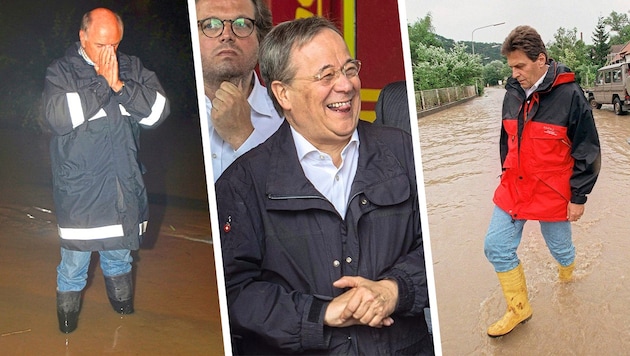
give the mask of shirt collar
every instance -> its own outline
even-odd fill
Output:
[[[303,136],[298,132],[291,126],[290,127],[295,145],[299,161],[301,162],[309,153],[316,152],[320,153],[320,151],[313,145]],[[358,147],[359,143],[359,137],[356,127],[347,145],[343,148],[342,156],[344,155],[346,150],[350,147]]]
[[[87,55],[87,54],[82,46],[79,45],[79,47],[78,52],[81,56],[89,65],[94,66],[95,64]]]
[[[249,96],[248,100],[252,109],[253,110],[262,115],[271,117],[273,115],[271,110],[275,110],[271,101],[268,95],[266,87],[261,84],[259,79],[255,72],[253,74],[254,79],[254,83],[252,91]]]

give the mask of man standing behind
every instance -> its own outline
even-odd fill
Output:
[[[376,118],[373,123],[388,126],[397,127],[411,134],[411,123],[417,126],[417,118],[410,118],[409,105],[407,94],[406,81],[396,81],[388,84],[382,89],[378,97],[375,107]]]
[[[351,57],[344,39],[334,24],[323,18],[313,17],[282,23],[272,30],[261,45],[260,71],[277,110],[287,119],[267,141],[238,158],[217,181],[216,189],[231,330],[235,349],[242,354],[432,354],[432,346],[422,310],[429,305],[412,143],[410,135],[399,129],[372,124],[358,119],[361,107],[359,74],[362,63]]]
[[[257,66],[259,44],[272,27],[271,14],[264,0],[196,0],[196,9],[198,21],[200,45],[207,110],[209,114],[210,142],[214,180],[216,181],[224,170],[240,155],[263,142],[279,127],[283,120],[274,109],[271,101],[253,69]]]
[[[57,311],[60,331],[68,333],[76,329],[80,307],[81,293],[87,282],[87,273],[92,251],[99,251],[108,296],[114,310],[122,314],[133,314],[132,251],[137,249],[148,222],[148,202],[138,157],[140,127],[156,127],[169,115],[169,105],[162,88],[154,73],[144,68],[138,58],[121,54],[117,50],[123,36],[123,23],[119,16],[108,9],[98,8],[84,14],[79,33],[80,41],[71,46],[63,57],[53,62],[47,70],[43,96],[46,118],[54,133],[50,144],[54,199],[61,245],[61,262],[57,268]]]
[[[512,77],[508,79],[502,113],[502,127],[500,139],[500,154],[503,171],[500,184],[494,195],[495,207],[485,240],[485,253],[497,273],[507,304],[507,310],[504,316],[488,328],[487,334],[492,337],[504,336],[520,323],[528,320],[533,314],[528,300],[526,282],[522,266],[516,252],[521,239],[524,224],[528,220],[539,220],[543,237],[552,255],[559,264],[559,280],[570,281],[575,265],[575,248],[572,241],[570,222],[576,221],[582,216],[587,199],[586,195],[591,192],[597,179],[600,167],[600,145],[591,110],[582,90],[574,79],[574,75],[567,67],[548,58],[544,43],[536,30],[528,26],[519,26],[510,33],[503,43],[502,50],[512,71]]]

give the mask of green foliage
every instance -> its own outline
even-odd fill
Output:
[[[447,52],[443,47],[428,46],[421,43],[415,50],[417,59],[413,66],[413,74],[416,90],[423,90],[437,88],[472,85],[476,84],[481,75],[482,70],[481,63],[477,55],[474,56],[466,52],[466,46],[462,44],[456,44],[454,48]]]
[[[582,40],[578,39],[577,32],[577,27],[570,30],[560,27],[554,36],[554,40],[548,44],[548,56],[556,61],[564,64],[576,73],[576,82],[586,85],[588,78],[592,78],[592,73],[590,73],[590,67],[584,65],[586,61],[590,61],[590,57],[592,52],[592,47],[587,46]]]
[[[414,85],[417,90],[470,85],[474,85],[481,76],[482,68],[479,56],[474,56],[467,52],[467,48],[464,44],[456,43],[449,50],[445,49],[434,33],[430,13],[426,17],[409,26],[411,51],[412,55]]]
[[[596,66],[600,67],[606,64],[608,56],[610,52],[610,45],[608,41],[610,35],[606,32],[605,25],[605,20],[601,17],[599,17],[597,26],[593,34],[592,41],[593,39],[592,55],[591,62]]]
[[[457,42],[434,33],[430,12],[425,18],[409,26],[414,80],[416,90],[423,90],[455,86],[488,83],[486,84],[495,85],[511,76],[511,71],[500,54],[500,44],[474,42],[475,56],[468,53],[471,41]],[[577,28],[567,29],[560,27],[547,47],[549,57],[568,66],[576,75],[576,81],[585,87],[592,86],[598,68],[607,64],[612,44],[626,44],[630,39],[630,21],[627,14],[613,11],[607,18],[600,17],[597,25],[592,34],[593,45],[586,45],[578,36]],[[482,67],[482,62],[487,64]]]
[[[603,24],[611,27],[611,31],[619,32],[630,24],[630,22],[627,14],[623,13],[619,13],[615,11],[612,11],[609,16],[603,19]]]
[[[494,60],[483,67],[483,79],[485,83],[492,86],[499,85],[500,81],[504,84],[506,79],[510,76],[511,72],[506,64],[500,60]]]
[[[419,20],[415,23],[411,25],[408,25],[410,47],[415,48],[421,43],[425,45],[430,46],[441,47],[441,42],[439,41],[434,33],[434,29],[432,24],[431,15],[429,12],[424,18]],[[413,64],[417,60],[416,53],[412,51],[411,55]]]
[[[618,13],[613,10],[610,15],[603,20],[604,25],[609,26],[611,31],[610,36],[610,45],[621,45],[627,43],[630,39],[630,21],[627,14],[623,13]]]

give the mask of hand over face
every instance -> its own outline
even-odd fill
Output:
[[[110,87],[115,91],[120,91],[122,84],[119,78],[119,68],[117,59],[116,52],[113,46],[108,45],[103,47],[100,52],[98,58],[95,63],[95,69],[98,75],[102,75],[107,81]]]

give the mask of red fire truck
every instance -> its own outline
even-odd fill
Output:
[[[361,119],[373,121],[375,117],[374,107],[381,89],[388,83],[405,79],[398,7],[397,0],[267,0],[272,11],[274,24],[293,19],[315,16],[324,16],[335,22],[343,34],[352,56],[362,61],[361,77],[362,87],[361,93],[362,103]]]

